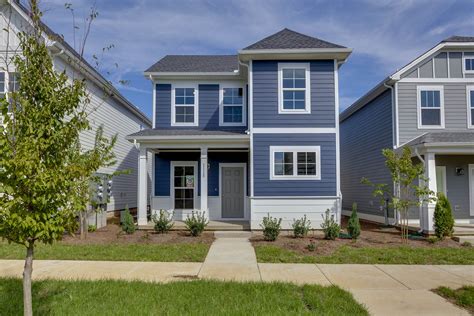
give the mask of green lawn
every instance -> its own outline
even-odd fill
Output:
[[[474,315],[474,286],[465,286],[455,290],[445,287],[440,287],[434,290],[434,292],[442,296],[451,301],[457,305],[467,309]]]
[[[116,281],[58,281],[48,280],[33,282],[33,307],[36,315],[184,315],[188,314],[201,315],[368,315],[367,311],[353,299],[352,295],[335,286],[325,287],[314,285],[301,286],[281,283],[249,283],[202,281],[178,282],[164,284]],[[22,294],[21,279],[0,279],[0,315],[22,315]]]
[[[274,245],[256,245],[255,248],[258,262],[267,263],[330,263],[377,264],[474,264],[474,251],[471,247],[461,248],[412,248],[408,247],[364,248],[355,248],[347,246],[341,246],[337,251],[330,255],[325,256],[317,255],[309,255],[302,254]]]
[[[77,260],[100,260],[123,261],[149,261],[172,262],[203,262],[210,246],[208,244],[200,243],[164,244],[104,244],[72,245],[57,243],[53,245],[47,245],[39,244],[35,250],[35,259]],[[24,259],[26,251],[24,247],[18,245],[3,243],[0,242],[0,259]]]

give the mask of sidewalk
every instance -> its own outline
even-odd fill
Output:
[[[247,232],[216,232],[216,240],[211,247],[204,263],[125,262],[45,260],[35,260],[33,270],[33,278],[37,280],[46,278],[61,279],[87,279],[91,280],[104,279],[137,280],[152,282],[166,282],[201,278],[206,279],[274,282],[272,281],[291,282],[302,284],[336,285],[351,292],[357,300],[366,306],[372,315],[469,315],[466,311],[455,306],[429,290],[442,286],[457,288],[463,285],[474,285],[474,266],[432,265],[370,265],[348,264],[275,264],[257,263],[254,250],[249,241]],[[0,277],[12,276],[21,278],[24,262],[21,260],[0,260]]]

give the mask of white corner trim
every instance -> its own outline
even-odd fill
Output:
[[[337,133],[337,128],[253,128],[253,133],[258,134],[323,134],[327,133],[330,134]]]
[[[153,114],[152,121],[152,128],[156,128],[156,94],[157,84],[153,81],[155,80],[151,80],[152,82],[153,91],[152,92],[152,116]]]
[[[199,92],[198,88],[199,88],[197,83],[184,83],[186,82],[180,83],[175,82],[171,84],[171,126],[199,126]],[[194,105],[182,105],[185,106],[194,106],[194,123],[176,123],[176,108],[175,89],[177,88],[194,88]]]
[[[474,91],[474,85],[470,86],[466,86],[466,90],[467,108],[467,128],[470,129],[474,129],[474,123],[472,120],[472,115],[471,113],[474,109],[474,99],[471,98],[471,92]]]
[[[249,113],[248,117],[249,121],[249,126],[248,126],[250,141],[250,153],[249,151],[250,159],[250,196],[253,197],[254,195],[254,165],[253,150],[254,152],[253,145],[253,135],[254,131],[253,124],[253,62],[251,59],[249,62],[248,75],[249,95],[248,100],[249,98]]]
[[[445,129],[445,122],[444,99],[444,86],[436,86],[417,86],[417,115],[418,129]],[[438,126],[434,125],[422,125],[421,108],[421,91],[440,91],[440,117],[441,125]]]
[[[278,114],[311,114],[311,99],[310,70],[310,63],[278,63]],[[305,110],[289,110],[283,108],[283,69],[289,69],[305,69],[305,88],[287,88],[288,90],[297,91],[305,91]]]
[[[474,181],[473,177],[474,169],[474,164],[469,164],[468,167],[469,177],[468,175],[469,185],[470,204],[470,216],[474,216]]]
[[[222,174],[223,176],[222,168],[227,167],[238,167],[243,168],[244,184],[243,197],[244,200],[243,203],[245,209],[246,202],[245,204],[248,194],[247,193],[247,163],[219,163],[219,197],[221,198],[221,202],[222,203],[223,192],[222,187]],[[245,219],[246,210],[244,209],[244,213],[244,217],[240,218],[225,218],[225,220],[235,220],[239,219],[240,220]],[[223,209],[221,204],[221,218],[223,218],[222,213]]]
[[[246,109],[247,105],[246,103],[247,95],[244,83],[238,82],[230,82],[228,83],[223,83],[219,85],[219,126],[245,126],[247,123],[247,111]],[[242,89],[243,93],[242,108],[242,122],[238,123],[228,123],[224,122],[224,106],[240,106],[235,104],[224,105],[223,101],[224,95],[224,88],[238,88]]]
[[[174,190],[175,192],[174,179],[174,168],[177,166],[190,166],[194,167],[194,202],[193,201],[194,210],[200,210],[196,208],[198,193],[198,182],[199,174],[198,161],[171,161],[170,164],[170,194],[173,210],[175,210],[175,197]]]
[[[338,72],[338,64],[336,59],[334,59],[334,78],[335,100],[335,109],[336,143],[336,192],[338,196],[342,195],[341,189],[340,168],[340,141],[339,118],[339,95]],[[338,220],[340,224],[340,217],[341,213],[338,208]]]
[[[270,160],[269,158],[270,164],[269,168],[270,170],[270,180],[321,180],[321,146],[270,146]],[[297,152],[314,152],[316,155],[316,175],[298,175],[297,172],[298,167],[297,158]],[[291,152],[293,155],[293,175],[275,175],[274,161],[274,157],[276,152]]]

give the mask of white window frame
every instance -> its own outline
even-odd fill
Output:
[[[321,150],[320,146],[270,146],[270,180],[321,180]],[[316,175],[297,175],[297,152],[314,152],[316,155]],[[293,152],[293,175],[275,175],[274,160],[274,156],[276,152]]]
[[[418,129],[445,129],[445,122],[444,99],[444,86],[417,86],[417,113]],[[422,125],[421,106],[421,91],[440,91],[440,121],[441,125]]]
[[[247,115],[246,106],[247,108],[246,100],[247,96],[246,92],[245,85],[238,83],[226,83],[220,84],[219,91],[219,126],[246,126],[247,122],[246,117],[247,119]],[[224,122],[224,106],[239,106],[237,105],[224,105],[223,101],[224,97],[224,89],[230,88],[241,88],[243,92],[242,115],[242,123],[233,122],[229,123],[230,122]]]
[[[188,83],[178,83],[180,84],[173,83],[171,89],[171,126],[199,126],[199,97],[198,84]],[[176,105],[176,95],[175,88],[194,88],[194,105],[185,104],[187,105]],[[176,122],[176,106],[194,106],[194,123],[188,123]]]
[[[171,161],[170,164],[171,169],[170,176],[170,190],[171,202],[174,210],[179,210],[188,211],[197,210],[196,206],[198,194],[197,189],[198,191],[199,185],[198,187],[199,176],[198,161]],[[194,167],[194,175],[195,179],[194,184],[194,200],[193,204],[194,208],[192,209],[175,209],[175,190],[174,179],[175,167],[188,167],[190,166]]]
[[[474,107],[471,107],[471,102],[474,101],[474,100],[471,100],[471,91],[474,91],[474,86],[466,86],[466,92],[467,110],[467,125],[468,129],[474,129],[474,122],[472,122],[471,115],[471,110],[474,110]]]
[[[463,73],[466,74],[474,74],[474,69],[472,70],[467,70],[466,67],[466,59],[474,59],[474,55],[466,55],[463,51],[462,61],[462,65]]]
[[[279,114],[311,114],[311,96],[310,89],[311,91],[310,81],[310,63],[278,63],[278,102],[279,106],[278,111]],[[283,69],[296,69],[294,68],[305,69],[305,88],[283,88]],[[284,90],[290,90],[305,91],[305,109],[301,110],[297,109],[283,109],[283,99],[284,101],[283,94]]]

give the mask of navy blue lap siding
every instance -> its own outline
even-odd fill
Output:
[[[336,149],[335,134],[254,134],[253,146],[254,150],[253,156],[254,160],[254,196],[336,196]],[[269,146],[321,146],[321,180],[270,180],[270,159]]]
[[[171,92],[172,87],[171,84],[156,84],[156,121],[156,128],[190,129],[205,130],[246,130],[247,126],[235,126],[231,127],[225,126],[219,126],[219,84],[199,84],[198,89],[199,126],[191,127],[188,126],[184,127],[175,126],[171,127],[171,105],[172,107]]]
[[[167,153],[155,154],[155,196],[170,196],[170,172],[171,161],[194,161],[198,162],[198,188],[200,189],[200,166],[199,162],[200,158],[200,153],[196,152],[171,152]],[[208,171],[208,196],[219,196],[219,163],[248,163],[248,153],[244,152],[208,152],[208,160],[210,167]],[[247,176],[247,180],[251,177]],[[249,183],[246,187],[249,188]],[[247,174],[249,171],[247,167],[247,169]],[[200,191],[198,193],[200,196]]]
[[[253,127],[335,127],[335,104],[334,71],[334,64],[333,60],[310,61],[311,108],[311,114],[278,114],[278,61],[253,61]],[[299,62],[297,61],[279,61],[282,62]]]

